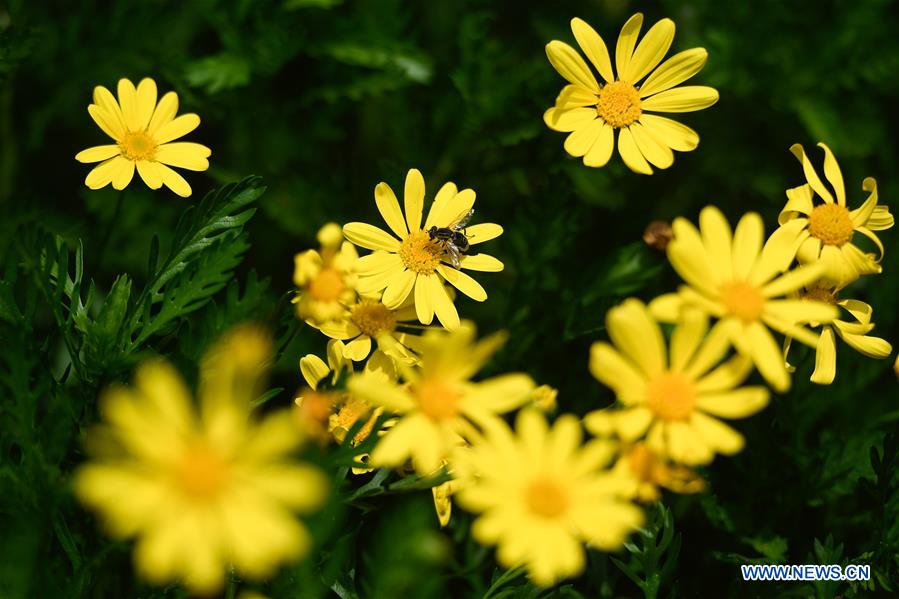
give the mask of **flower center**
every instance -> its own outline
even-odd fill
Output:
[[[841,246],[851,240],[853,233],[853,225],[849,211],[846,207],[836,204],[822,204],[813,209],[809,217],[809,231],[811,235],[817,238],[825,245]]]
[[[565,490],[557,481],[549,477],[541,476],[530,483],[525,490],[525,501],[532,513],[547,518],[554,518],[564,513],[569,505],[569,499]]]
[[[352,308],[350,316],[351,321],[365,334],[371,337],[376,337],[379,333],[386,332],[391,332],[395,329],[396,323],[396,318],[393,312],[381,303],[368,300],[364,300]]]
[[[653,468],[655,461],[654,455],[644,444],[640,443],[633,446],[627,454],[626,458],[631,471],[638,480],[648,482],[653,480]]]
[[[315,278],[310,283],[308,288],[310,296],[315,300],[324,302],[337,301],[345,289],[345,285],[341,273],[333,268],[326,268],[321,270]]]
[[[152,160],[155,155],[157,144],[146,132],[140,131],[126,133],[118,145],[123,156],[128,159],[133,161]]]
[[[418,401],[420,411],[433,420],[438,421],[449,419],[459,414],[459,393],[449,385],[442,381],[424,379],[415,385],[413,391]]]
[[[671,421],[686,420],[693,412],[696,400],[696,391],[692,382],[688,377],[681,373],[666,371],[649,381],[646,388],[646,405],[659,419]]]
[[[759,289],[755,286],[743,281],[738,281],[724,285],[721,290],[720,296],[727,313],[741,319],[745,322],[757,321],[764,309],[765,300]]]
[[[632,84],[622,81],[615,81],[604,86],[600,91],[596,108],[599,116],[610,126],[619,128],[628,126],[637,120],[642,114],[639,93]]]
[[[399,250],[399,254],[406,268],[417,273],[430,274],[434,272],[444,256],[444,251],[441,245],[431,240],[430,235],[425,231],[418,231],[409,235],[402,243]]]
[[[222,455],[207,445],[200,443],[189,448],[175,469],[175,481],[178,488],[189,498],[197,500],[209,500],[219,495],[229,480],[229,470],[227,462]]]
[[[806,289],[801,293],[801,297],[805,299],[823,302],[833,305],[836,305],[838,300],[837,294],[835,289],[828,287],[819,285],[815,285]]]
[[[342,437],[356,424],[359,419],[364,417],[372,411],[370,405],[363,401],[358,399],[350,399],[340,407],[335,419],[336,423],[335,431],[337,428],[342,429]],[[357,445],[366,439],[371,432],[377,418],[377,414],[372,414],[356,434],[353,439],[353,444]],[[342,438],[337,441],[343,442]]]

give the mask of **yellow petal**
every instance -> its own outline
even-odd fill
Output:
[[[829,323],[838,316],[838,311],[835,306],[823,302],[804,299],[782,299],[780,300],[770,300],[765,303],[765,313],[785,322],[794,323]]]
[[[706,464],[714,458],[714,451],[709,441],[692,426],[694,418],[701,415],[695,411],[689,422],[676,421],[669,423],[664,427],[667,438],[667,452],[675,461],[690,465]]]
[[[376,406],[380,406],[392,412],[404,413],[414,409],[416,404],[404,388],[393,382],[386,381],[375,375],[366,373],[359,375],[354,375],[347,381],[347,389],[352,393]]]
[[[161,165],[160,164],[152,161],[144,160],[137,162],[137,171],[141,178],[150,189],[159,189],[163,183]]]
[[[361,276],[376,276],[394,270],[398,267],[403,267],[402,259],[396,253],[377,250],[370,254],[359,258],[355,263],[354,268],[355,272]]]
[[[645,379],[633,363],[624,357],[608,343],[598,342],[592,345],[590,351],[589,368],[594,377],[607,386],[618,392],[630,389],[642,389],[645,385]]]
[[[649,409],[642,406],[637,406],[616,412],[613,421],[614,425],[619,436],[623,441],[632,442],[638,439],[644,435],[648,429],[654,417],[652,413]]]
[[[690,419],[690,423],[694,429],[705,441],[709,445],[717,452],[727,455],[732,455],[737,453],[743,449],[744,445],[744,438],[736,431],[729,426],[715,419],[698,412],[695,412]]]
[[[368,335],[360,335],[345,345],[343,353],[346,359],[359,362],[365,359],[371,351],[372,344],[371,339]]]
[[[599,93],[599,85],[587,65],[578,53],[571,46],[555,39],[546,45],[546,53],[550,62],[557,72],[570,83],[575,84],[595,92]]]
[[[764,286],[762,289],[762,295],[766,298],[770,298],[779,297],[809,285],[819,279],[822,275],[824,271],[824,267],[819,263],[803,265],[785,273]]]
[[[840,337],[852,348],[865,356],[877,359],[881,359],[889,357],[892,351],[892,347],[890,343],[881,338],[862,335],[855,335],[843,333]]]
[[[803,168],[804,173],[809,184],[816,193],[827,203],[834,203],[833,197],[823,184],[813,166],[805,153],[802,145],[797,143],[791,146],[790,150],[800,162]]]
[[[670,148],[656,139],[639,121],[631,125],[628,130],[632,133],[637,146],[641,154],[653,165],[661,169],[669,168],[673,164],[674,156]]]
[[[750,273],[749,282],[756,285],[762,285],[787,269],[793,261],[799,246],[803,240],[801,236],[806,224],[799,218],[782,225],[771,234],[764,244],[761,255],[756,261]]]
[[[742,383],[753,370],[752,360],[745,356],[737,354],[707,374],[703,375],[696,383],[696,391],[702,394],[714,394],[731,390]]]
[[[878,194],[876,182],[873,178],[869,177],[863,181],[863,190],[870,192],[869,196],[862,206],[857,209],[850,212],[850,216],[855,227],[864,226],[873,214],[878,202]]]
[[[464,411],[466,405],[478,406],[494,414],[502,414],[518,408],[525,404],[528,400],[535,387],[534,381],[528,375],[514,373],[497,376],[475,384],[470,388],[463,401],[462,406]]]
[[[702,341],[708,329],[708,316],[696,309],[687,309],[683,315],[681,322],[676,326],[671,339],[669,369],[678,372],[684,370]]]
[[[434,307],[435,314],[442,325],[449,330],[453,330],[458,328],[460,324],[458,313],[453,302],[444,286],[438,277],[433,276],[428,279],[427,292]]]
[[[482,243],[489,241],[498,237],[502,234],[504,230],[502,226],[492,223],[481,223],[469,226],[465,229],[465,233],[471,245]]]
[[[112,139],[118,141],[124,137],[125,132],[122,124],[118,122],[116,118],[106,110],[94,104],[88,106],[88,111],[91,117],[100,128]]]
[[[782,393],[787,391],[790,387],[790,379],[780,350],[772,335],[762,324],[756,322],[745,326],[743,341],[746,345],[754,362],[760,373],[774,390]]]
[[[382,217],[392,231],[396,235],[401,239],[405,239],[408,234],[405,221],[397,199],[393,191],[387,183],[383,182],[377,184],[374,191],[375,201],[378,209]]]
[[[133,84],[130,80],[124,78],[119,80],[117,89],[118,95],[118,101],[121,108],[125,126],[130,131],[137,131],[141,130],[137,105],[136,90]]]
[[[163,184],[176,194],[182,197],[186,197],[190,196],[192,191],[190,186],[182,176],[172,169],[157,162]]]
[[[642,114],[639,121],[658,141],[677,151],[685,152],[694,150],[699,144],[699,135],[691,128],[668,118],[649,114]]]
[[[631,132],[627,127],[619,131],[618,144],[619,153],[627,166],[633,171],[642,174],[652,174],[653,171],[640,152]]]
[[[700,379],[713,367],[721,361],[730,347],[734,336],[737,332],[736,325],[732,319],[723,319],[715,323],[693,357],[685,371],[692,379]]]
[[[442,222],[444,218],[442,214],[445,208],[458,192],[457,188],[455,184],[451,182],[447,182],[439,189],[432,204],[427,216],[424,228],[426,230],[433,226],[437,225],[438,220]]]
[[[439,227],[448,227],[462,218],[472,209],[476,199],[476,193],[471,189],[463,189],[447,202],[439,218],[436,218],[434,224]]]
[[[758,412],[768,404],[769,394],[766,388],[759,386],[746,387],[722,393],[708,394],[702,394],[697,399],[697,407],[714,416],[731,419],[745,418]]]
[[[674,55],[658,67],[646,80],[639,90],[641,99],[674,87],[693,76],[705,65],[708,54],[704,48],[693,48]]]
[[[119,163],[112,175],[112,185],[115,190],[123,190],[129,184],[133,177],[135,169],[135,163],[130,160],[125,160]]]
[[[643,20],[643,13],[636,13],[626,21],[621,30],[619,36],[616,46],[616,70],[619,78],[623,78],[634,51],[642,24]]]
[[[800,186],[786,190],[786,194],[788,199],[787,203],[778,216],[778,223],[783,224],[789,220],[796,217],[801,214],[807,216],[814,210],[812,189],[807,183]]]
[[[665,18],[659,21],[650,28],[640,42],[620,77],[621,80],[636,84],[640,80],[661,62],[671,45],[675,32],[675,23],[670,19]]]
[[[159,127],[152,136],[158,144],[164,144],[184,136],[191,132],[199,126],[200,122],[200,117],[192,113],[188,113],[175,118],[166,124]]]
[[[558,95],[554,104],[554,108],[560,111],[566,111],[574,108],[587,107],[594,107],[597,103],[597,94],[587,89],[577,85],[570,84],[563,87]]]
[[[437,270],[447,281],[460,291],[472,299],[481,302],[487,299],[487,294],[483,287],[473,278],[457,269],[441,264]]]
[[[835,378],[836,370],[836,349],[834,332],[832,327],[824,327],[819,337],[815,357],[815,369],[811,376],[810,380],[815,383],[820,384],[831,384]]]
[[[614,151],[615,144],[614,135],[614,128],[604,123],[599,135],[593,145],[583,157],[583,161],[586,166],[599,168],[608,163]]]
[[[838,164],[832,152],[828,146],[822,142],[817,145],[825,151],[824,166],[824,172],[826,177],[836,193],[838,205],[845,206],[846,200],[845,190],[843,178]]]
[[[326,363],[319,357],[313,354],[306,354],[300,361],[300,368],[302,376],[309,387],[314,390],[317,388],[319,382],[325,378],[330,373],[330,369]]]
[[[733,279],[732,262],[732,233],[729,223],[720,210],[712,206],[706,206],[700,213],[699,223],[702,240],[708,256],[721,281],[728,281]]]
[[[463,257],[460,263],[460,268],[470,270],[485,272],[501,272],[504,268],[504,264],[494,257],[486,254],[476,254]]]
[[[611,82],[615,81],[610,58],[607,48],[604,42],[597,32],[588,24],[580,18],[573,18],[571,21],[571,29],[578,44],[604,80],[607,82]]]
[[[410,233],[420,229],[422,217],[425,192],[425,183],[421,172],[417,169],[410,169],[407,174],[404,189],[404,203],[405,215]]]
[[[404,269],[389,281],[382,297],[382,303],[390,309],[396,309],[400,307],[412,291],[416,280],[416,273],[412,271]]]
[[[149,78],[145,78],[138,84],[135,98],[136,102],[135,106],[136,112],[137,130],[143,130],[147,128],[156,106],[157,96],[157,87],[155,81]]]
[[[602,120],[597,118],[588,123],[587,125],[574,131],[568,135],[564,143],[564,149],[571,155],[577,157],[582,157],[587,153],[599,137],[605,124]]]
[[[629,299],[607,312],[606,321],[609,335],[616,347],[640,367],[643,373],[649,377],[654,377],[666,367],[666,350],[660,327],[651,316],[643,303],[634,299]]]
[[[117,144],[110,144],[108,145],[95,146],[81,151],[75,157],[76,160],[83,163],[92,163],[104,161],[120,154],[120,150]]]
[[[423,324],[430,325],[433,320],[434,314],[434,307],[429,294],[426,281],[429,278],[437,276],[421,274],[416,279],[414,290],[414,304],[418,320]]]
[[[357,246],[372,250],[380,250],[394,253],[398,251],[400,242],[389,234],[382,230],[367,223],[355,222],[344,224],[343,229],[344,236]]]
[[[752,212],[744,215],[739,222],[734,233],[733,244],[732,264],[734,277],[739,280],[747,280],[752,268],[762,249],[764,236],[764,227],[761,217],[756,213]]]
[[[723,280],[715,269],[701,238],[694,225],[682,217],[677,217],[672,224],[674,238],[667,247],[667,254],[672,266],[685,282],[708,295],[713,296]]]
[[[155,137],[155,134],[159,127],[167,124],[173,120],[178,110],[178,98],[176,92],[167,92],[162,98],[156,106],[147,128],[150,135]]]
[[[689,112],[704,109],[716,103],[719,98],[718,92],[713,88],[705,86],[683,86],[664,91],[644,100],[642,104],[642,110],[653,112]]]
[[[86,186],[94,190],[102,188],[112,182],[114,175],[126,165],[129,161],[119,155],[100,164],[92,169],[86,177],[85,182]]]
[[[102,86],[95,86],[93,94],[93,102],[102,110],[109,115],[113,129],[121,135],[125,130],[124,120],[122,114],[121,109],[115,98],[109,90]]]
[[[156,151],[155,158],[158,162],[172,166],[195,171],[205,171],[210,167],[207,158],[211,153],[210,149],[200,144],[188,142],[176,142],[159,146]]]
[[[572,132],[587,126],[593,121],[597,119],[597,113],[595,109],[591,108],[580,108],[562,109],[553,107],[546,110],[543,117],[545,123],[550,129],[561,132]]]

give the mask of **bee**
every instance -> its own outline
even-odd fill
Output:
[[[460,267],[461,257],[467,254],[470,248],[470,243],[465,231],[465,227],[473,215],[474,209],[472,208],[451,223],[446,227],[440,227],[432,226],[428,231],[431,240],[441,244],[452,266],[457,269]]]

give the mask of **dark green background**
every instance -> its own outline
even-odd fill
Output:
[[[702,206],[714,202],[735,222],[744,211],[760,211],[770,232],[789,188],[805,181],[787,147],[799,141],[820,165],[816,141],[827,141],[841,163],[852,207],[862,202],[861,179],[876,177],[881,199],[896,211],[899,78],[899,6],[889,1],[689,2],[356,1],[325,0],[60,2],[29,0],[0,4],[0,250],[4,275],[1,298],[34,308],[26,321],[0,317],[0,597],[115,596],[178,596],[183,591],[151,589],[133,581],[128,544],[107,542],[70,495],[66,477],[82,458],[83,427],[95,420],[94,398],[102,384],[127,378],[136,358],[155,352],[169,356],[191,377],[200,351],[225,326],[250,317],[267,322],[287,340],[273,384],[285,389],[270,404],[288,405],[299,383],[296,362],[304,352],[323,353],[324,339],[310,328],[298,329],[287,303],[294,253],[315,245],[314,232],[327,221],[381,223],[373,202],[372,187],[382,179],[399,191],[407,168],[420,168],[430,197],[447,179],[478,191],[475,222],[498,221],[507,232],[487,249],[506,263],[505,272],[477,274],[490,296],[483,305],[461,298],[458,310],[485,331],[509,329],[512,340],[489,371],[523,370],[560,389],[560,410],[582,413],[611,403],[612,396],[586,373],[589,344],[603,337],[603,312],[629,294],[648,300],[678,283],[663,255],[642,245],[641,234],[650,219],[695,218]],[[807,383],[814,357],[799,351],[794,390],[743,424],[748,449],[705,470],[711,491],[695,497],[666,497],[683,548],[669,550],[647,577],[660,576],[660,597],[864,597],[899,593],[897,441],[884,442],[899,420],[896,379],[887,361],[869,361],[840,346],[837,381],[827,388]],[[673,168],[647,177],[628,172],[616,155],[604,170],[589,169],[562,151],[563,135],[546,129],[541,116],[564,84],[545,59],[543,47],[552,38],[574,43],[567,22],[580,15],[613,46],[622,22],[641,9],[650,23],[666,15],[677,23],[673,52],[703,45],[710,61],[693,82],[717,87],[722,100],[708,110],[676,117],[701,133],[699,149],[677,156]],[[63,379],[67,361],[63,338],[33,274],[46,235],[58,235],[71,247],[84,242],[84,281],[94,280],[101,299],[122,272],[143,285],[151,239],[158,235],[164,256],[182,212],[216,186],[258,173],[268,187],[247,227],[251,246],[234,275],[247,295],[239,302],[222,290],[128,356],[105,351],[90,380]],[[314,522],[319,549],[305,564],[285,569],[272,585],[255,587],[273,596],[361,596],[482,596],[497,574],[490,553],[468,540],[469,519],[458,511],[449,530],[438,534],[427,491],[346,501],[354,480]],[[80,149],[108,142],[86,113],[93,87],[145,76],[179,93],[182,112],[198,112],[203,124],[188,138],[213,148],[210,171],[186,174],[195,194],[187,200],[131,182],[113,227],[117,191],[90,191],[82,184],[89,167],[73,160]],[[869,563],[876,579],[864,587],[830,583],[742,583],[737,563]],[[592,551],[586,576],[541,594],[518,576],[492,597],[635,597],[643,594],[607,557]],[[898,234],[883,233],[885,273],[855,283],[852,294],[872,304],[879,335],[897,340]],[[270,284],[247,282],[253,270]]]

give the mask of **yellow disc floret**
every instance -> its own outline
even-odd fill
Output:
[[[382,333],[391,332],[395,329],[397,320],[394,312],[381,303],[368,300],[364,300],[352,308],[350,316],[351,321],[365,334],[374,337]]]
[[[399,255],[407,269],[420,274],[430,274],[434,272],[444,256],[444,248],[438,243],[434,242],[426,231],[418,231],[409,235],[402,243],[399,250]]]
[[[417,398],[421,412],[433,420],[439,421],[455,417],[460,413],[459,393],[444,381],[424,379],[415,385],[414,392]]]
[[[609,125],[617,128],[626,127],[638,120],[642,113],[639,93],[632,84],[622,81],[615,81],[604,86],[600,91],[596,108],[599,116]]]
[[[331,268],[325,268],[320,271],[316,277],[309,285],[308,290],[311,297],[318,301],[337,301],[345,289],[345,285],[342,274],[338,270]]]
[[[139,131],[126,133],[118,144],[121,152],[124,157],[132,161],[153,160],[157,147],[156,142],[145,132]]]
[[[809,231],[812,236],[818,239],[825,245],[841,246],[851,240],[853,235],[853,224],[848,208],[837,204],[822,204],[813,209],[809,217]]]
[[[685,374],[674,372],[664,372],[646,383],[646,405],[660,419],[670,421],[687,420],[692,413],[695,406],[697,393],[694,385]]]
[[[179,491],[191,500],[200,501],[218,497],[228,481],[228,465],[222,455],[207,444],[198,444],[186,451],[174,472],[175,484]]]
[[[525,490],[525,500],[528,507],[533,514],[547,518],[554,518],[564,513],[569,505],[569,501],[564,488],[550,477],[541,476],[529,484]]]
[[[728,314],[739,318],[745,322],[753,322],[760,318],[764,309],[765,299],[760,290],[755,286],[743,281],[737,281],[725,285],[721,291],[721,302]]]

